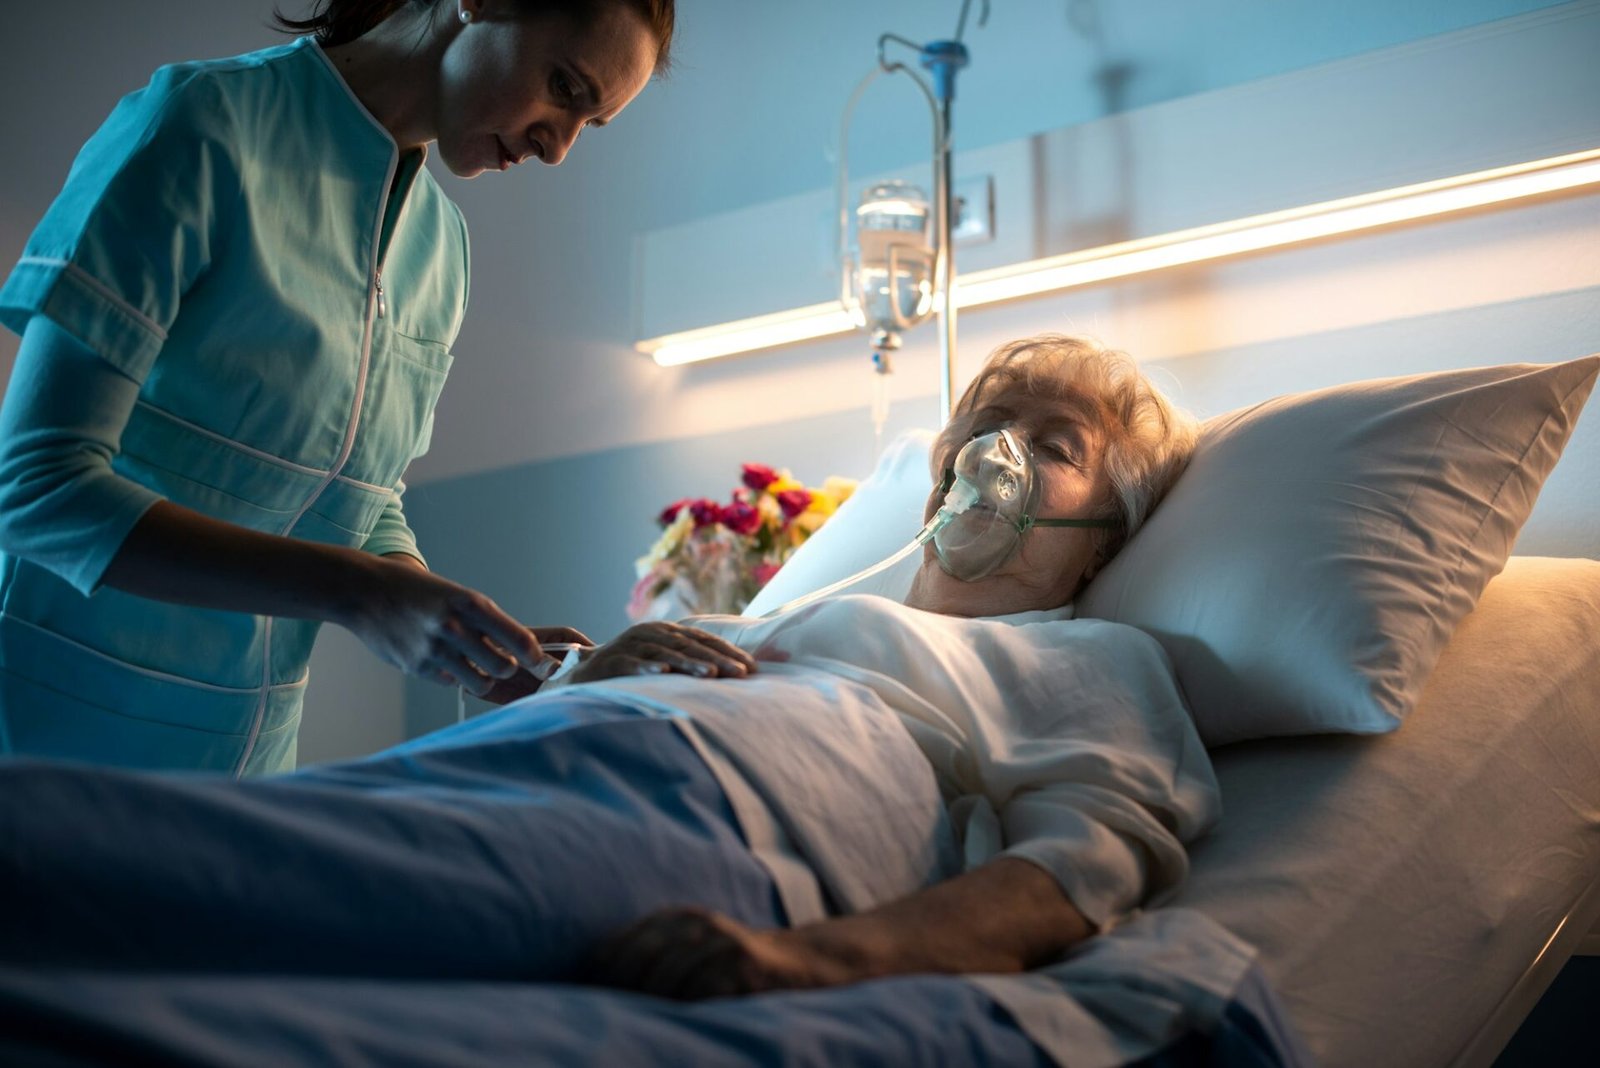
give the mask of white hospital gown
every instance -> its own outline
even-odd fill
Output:
[[[758,857],[771,868],[793,924],[871,908],[1004,855],[1026,858],[1053,874],[1076,907],[1101,930],[1180,883],[1188,867],[1182,843],[1199,835],[1220,816],[1219,792],[1210,764],[1157,642],[1136,628],[1098,620],[1071,620],[1069,609],[982,620],[937,615],[879,597],[855,595],[828,599],[772,619],[703,616],[689,621],[754,653],[761,669],[749,678],[711,683],[685,676],[638,676],[584,685],[586,693],[678,719],[716,772]]]

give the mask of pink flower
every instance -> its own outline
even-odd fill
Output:
[[[786,518],[791,519],[804,512],[810,506],[812,499],[811,493],[804,489],[793,489],[780,492],[775,496]]]
[[[758,589],[763,588],[780,569],[780,565],[763,561],[754,565],[752,569],[752,577]]]
[[[761,525],[761,516],[755,507],[742,501],[737,501],[721,508],[721,521],[723,525],[736,534],[747,536],[754,534]]]
[[[722,506],[716,502],[705,498],[691,500],[688,505],[694,518],[695,530],[719,523],[722,517]]]
[[[765,489],[779,477],[778,472],[766,465],[746,463],[742,465],[742,482],[751,489],[759,491]]]
[[[639,579],[632,589],[626,610],[630,619],[637,621],[643,617],[664,585],[662,578],[656,571],[652,571]]]
[[[684,498],[676,501],[666,507],[657,517],[658,524],[664,527],[669,526],[676,520],[680,511],[690,503],[690,499]]]

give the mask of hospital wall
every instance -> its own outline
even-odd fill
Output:
[[[676,69],[606,130],[588,132],[566,165],[465,182],[440,174],[473,228],[473,299],[429,455],[412,467],[407,510],[434,569],[489,593],[528,622],[571,623],[602,639],[622,630],[633,561],[651,542],[658,507],[683,495],[725,495],[744,460],[789,467],[802,479],[867,474],[874,456],[864,344],[844,337],[691,367],[662,370],[631,347],[646,325],[641,250],[660,234],[703,235],[699,255],[715,254],[716,219],[825,192],[833,181],[839,113],[886,30],[920,41],[950,35],[960,4],[905,0],[753,4],[740,0],[681,0]],[[1600,348],[1600,197],[1568,196],[969,312],[960,319],[961,376],[995,343],[1039,330],[1088,330],[1140,357],[1182,402],[1204,416],[1276,394],[1364,377],[1512,360],[1562,360]],[[1189,101],[1265,95],[1300,73],[1489,33],[1520,20],[1561,19],[1592,39],[1597,4],[1506,0],[1360,1],[1339,5],[1253,1],[996,0],[987,26],[966,28],[974,64],[961,75],[956,117],[957,162],[1095,123],[1138,122]],[[6,112],[7,167],[0,168],[0,260],[13,261],[81,143],[115,101],[163,62],[246,50],[277,39],[265,27],[272,4],[169,0],[155,19],[144,6],[93,0],[72,5],[20,5],[9,13],[0,91],[30,106]],[[344,633],[330,630],[317,648],[301,755],[314,760],[366,751],[453,719],[454,694],[425,684],[406,685]],[[1600,557],[1593,489],[1600,472],[1600,417],[1590,415],[1549,485],[1519,550]],[[921,168],[929,142],[924,106],[903,81],[877,82],[857,112],[849,151],[855,176]],[[741,266],[699,296],[754,315],[794,277],[795,303],[806,303],[831,237],[820,216],[810,256]],[[937,421],[932,325],[912,334],[892,382],[888,433]],[[1191,185],[1169,178],[1140,194],[1159,203],[1183,203]],[[1274,167],[1237,190],[1242,204],[1274,196]],[[1045,164],[1034,177],[1047,190],[1078,180]],[[997,204],[997,241],[1020,205]],[[2,336],[0,366],[9,369],[16,339]]]

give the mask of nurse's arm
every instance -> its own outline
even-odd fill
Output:
[[[489,693],[497,679],[509,678],[524,668],[541,678],[560,664],[543,652],[535,635],[484,595],[428,572],[414,557],[380,557],[357,550],[264,533],[213,518],[166,500],[152,504],[131,530],[104,573],[104,584],[141,596],[199,607],[332,622],[353,631],[381,658],[404,671],[463,687],[475,694]]]
[[[34,316],[26,327],[0,413],[0,551],[49,569],[87,595],[102,584],[154,599],[199,607],[327,621],[350,628],[382,658],[406,671],[483,693],[521,667],[540,675],[559,665],[541,651],[537,637],[483,595],[432,574],[424,568],[359,551],[254,531],[179,506],[116,472],[112,465],[140,387],[44,316]]]

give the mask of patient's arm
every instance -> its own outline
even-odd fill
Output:
[[[686,1000],[774,989],[827,986],[896,974],[931,972],[954,973],[1014,973],[1047,963],[1094,932],[1053,877],[1029,861],[1003,856],[979,868],[915,894],[867,912],[788,929],[754,930],[720,915],[700,910],[674,909],[656,913],[621,933],[596,956],[595,977],[599,982]]]

